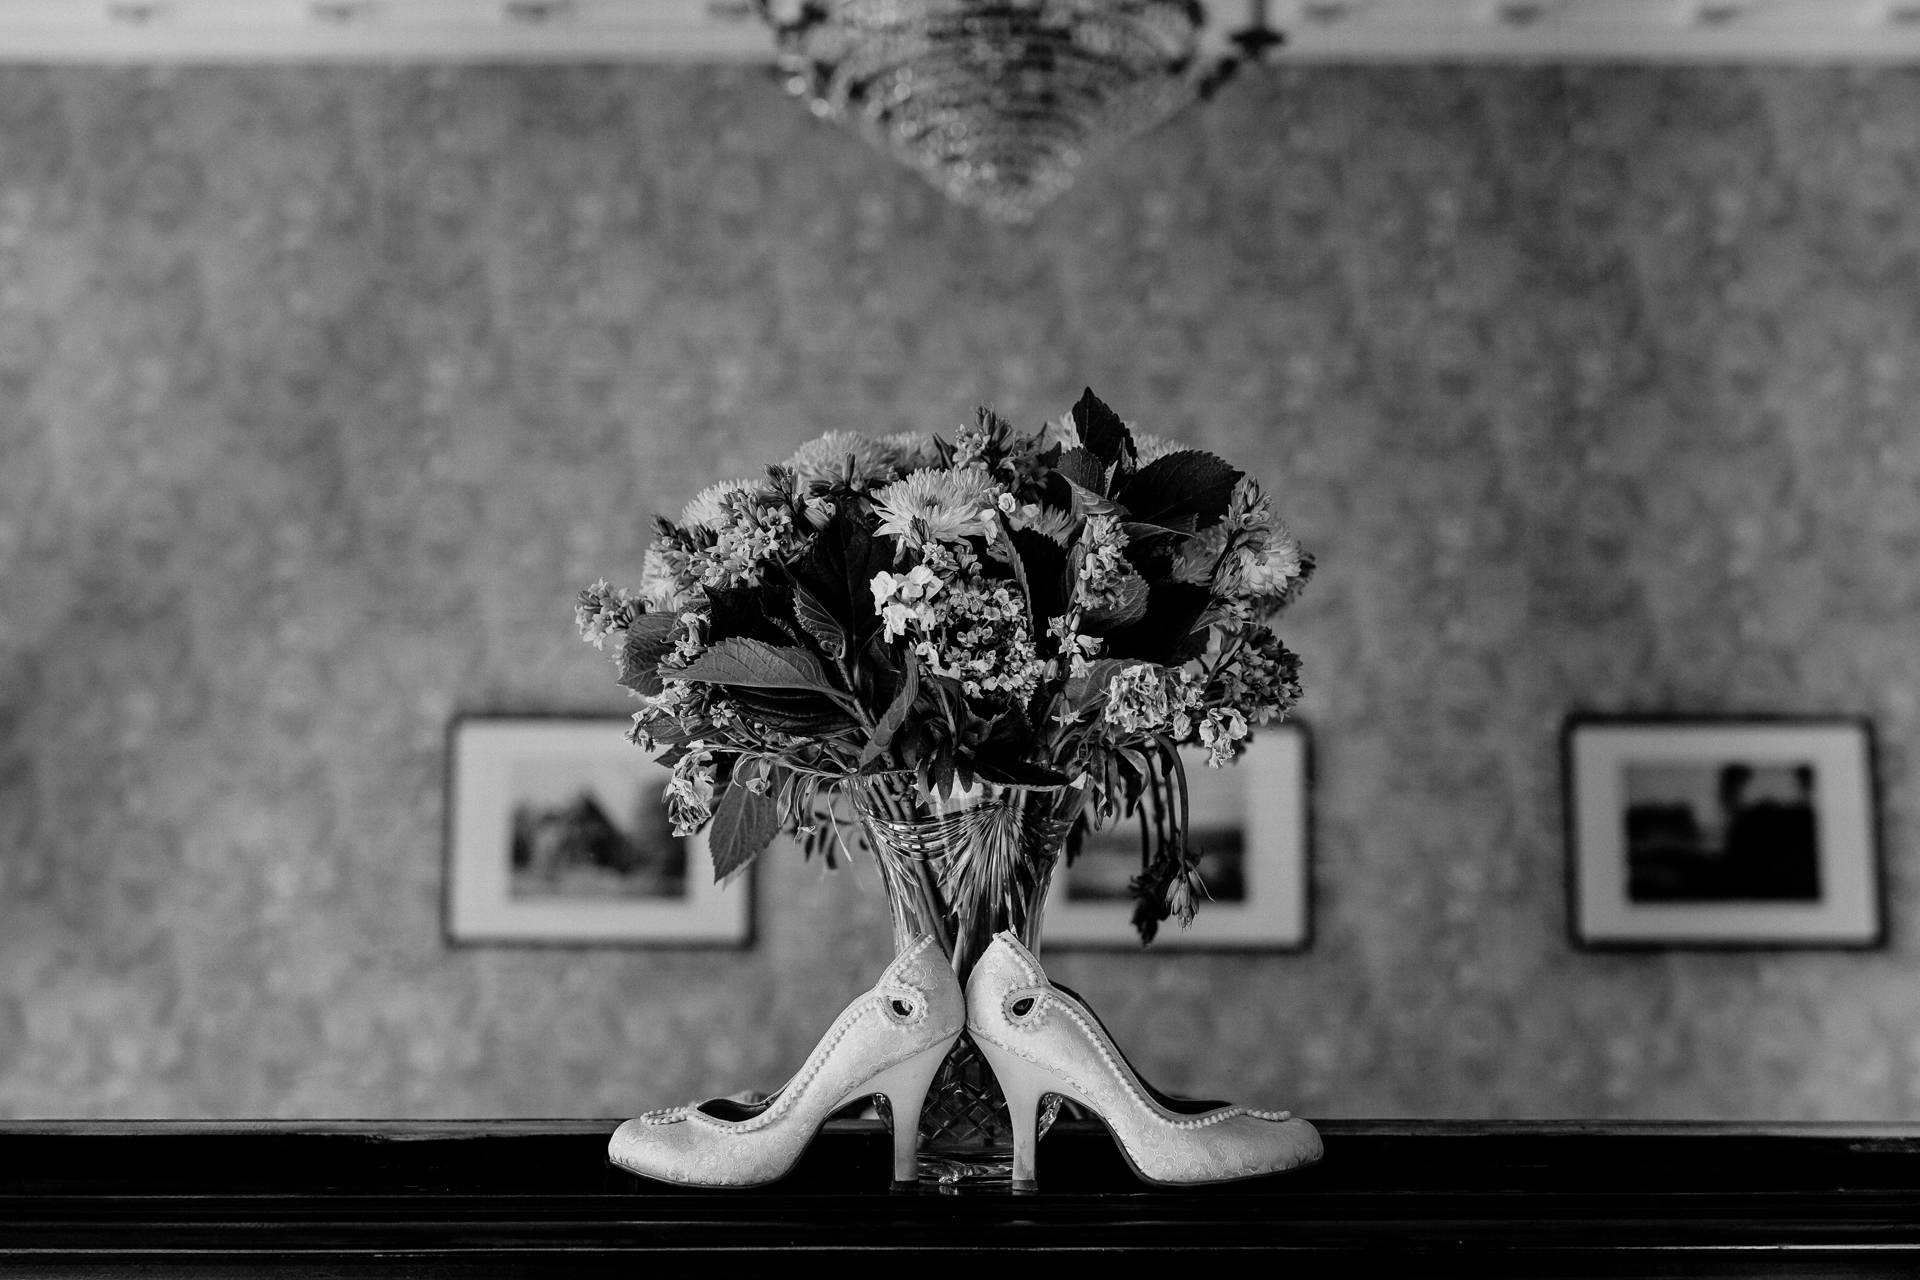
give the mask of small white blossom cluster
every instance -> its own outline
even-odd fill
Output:
[[[674,836],[693,835],[711,818],[715,799],[716,771],[713,755],[703,742],[690,743],[688,751],[676,764],[663,795]]]
[[[906,635],[910,625],[916,625],[922,633],[931,633],[940,623],[930,601],[946,584],[931,568],[922,563],[903,574],[885,572],[877,573],[870,584],[876,611],[882,619],[885,639],[890,640]]]
[[[1124,735],[1152,734],[1170,726],[1174,703],[1170,700],[1164,671],[1151,664],[1141,663],[1124,668],[1109,680],[1104,716],[1107,722]]]
[[[969,698],[1000,695],[1022,704],[1032,695],[1047,666],[1039,657],[1029,632],[1026,600],[1010,582],[960,579],[946,597],[940,633],[921,641],[915,648],[935,674],[956,677]]]
[[[1247,719],[1235,705],[1208,705],[1206,682],[1194,666],[1170,672],[1146,663],[1125,667],[1109,679],[1104,716],[1107,724],[1124,736],[1167,734],[1177,743],[1195,739],[1209,750],[1209,764],[1218,768],[1232,761],[1237,743],[1251,736]]]
[[[1087,520],[1081,535],[1081,545],[1084,549],[1076,584],[1075,601],[1090,612],[1113,607],[1121,602],[1123,590],[1130,581],[1137,581],[1138,577],[1123,553],[1129,540],[1119,518],[1109,515],[1095,515]]]
[[[699,585],[707,587],[735,587],[758,584],[769,562],[797,551],[803,540],[794,525],[791,513],[783,506],[763,504],[757,490],[745,489],[729,493],[720,500],[724,511],[715,525],[704,526],[712,529],[716,536],[712,545],[692,552],[688,558],[688,572]]]
[[[1048,632],[1056,641],[1061,655],[1067,659],[1066,670],[1071,678],[1088,675],[1091,658],[1097,656],[1103,644],[1102,638],[1079,634],[1079,612],[1049,618]]]
[[[639,597],[625,589],[615,589],[603,578],[581,592],[576,609],[576,625],[583,639],[604,653],[607,640],[622,637],[638,610]]]
[[[907,637],[931,674],[956,678],[967,697],[1006,696],[1024,702],[1047,670],[1028,633],[1026,600],[1009,581],[982,579],[977,558],[968,551],[947,552],[943,550],[904,573],[876,573],[870,586],[886,640]]]

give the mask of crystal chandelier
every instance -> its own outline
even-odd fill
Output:
[[[1223,80],[1241,56],[1257,56],[1280,38],[1264,26],[1264,4],[1256,0],[1252,27],[1232,37],[1235,54],[1203,57],[1200,38],[1206,15],[1194,0],[756,0],[760,13],[775,29],[788,90],[807,100],[815,115],[848,125],[951,197],[1003,222],[1022,222],[1067,188],[1087,162],[1169,117]]]

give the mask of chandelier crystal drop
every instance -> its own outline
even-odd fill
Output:
[[[1215,82],[1230,63],[1204,57],[1200,46],[1205,14],[1196,0],[804,0],[784,8],[776,0],[758,0],[761,13],[775,28],[788,90],[807,100],[816,115],[844,124],[925,177],[948,196],[1003,222],[1023,222],[1068,187],[1085,164],[1182,109]]]

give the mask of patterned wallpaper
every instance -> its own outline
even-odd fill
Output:
[[[571,636],[571,595],[593,576],[636,574],[649,516],[826,428],[948,428],[981,401],[1031,425],[1091,383],[1132,418],[1254,465],[1323,565],[1288,634],[1304,655],[1318,756],[1315,947],[1295,957],[1057,955],[1058,976],[1088,994],[1157,1082],[1323,1115],[1920,1118],[1915,759],[1920,745],[1920,158],[1920,74],[1831,70],[1310,69],[1254,76],[1103,166],[1027,230],[987,227],[739,69],[47,71],[0,70],[0,1113],[18,1116],[605,1115],[780,1079],[887,953],[876,886],[776,849],[760,867],[759,945],[745,954],[446,948],[440,930],[443,730],[456,710],[623,710],[605,666]],[[1572,710],[1863,712],[1880,728],[1892,930],[1883,953],[1580,955],[1565,938],[1556,731]]]

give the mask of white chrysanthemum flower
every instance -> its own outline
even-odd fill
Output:
[[[849,478],[849,459],[852,460],[851,478],[852,488],[863,490],[893,478],[895,468],[890,451],[884,443],[851,431],[832,431],[802,445],[786,463],[801,485],[836,482]]]
[[[874,493],[873,500],[882,520],[876,532],[893,536],[915,547],[941,541],[955,542],[988,533],[981,511],[993,507],[997,494],[983,472],[923,469]]]
[[[1028,527],[1048,537],[1064,548],[1070,545],[1080,521],[1072,512],[1051,508],[1043,508],[1037,512],[1029,522]]]
[[[1303,555],[1301,546],[1281,524],[1276,529],[1266,549],[1249,557],[1241,568],[1241,579],[1247,592],[1257,597],[1282,596],[1303,571]]]
[[[1138,462],[1143,466],[1160,458],[1178,452],[1191,451],[1194,447],[1184,443],[1149,433],[1136,431],[1132,434]]]
[[[756,482],[749,480],[733,480],[716,483],[704,490],[683,508],[680,520],[681,526],[717,530],[729,519],[726,499],[734,494],[754,489]]]
[[[1054,446],[1059,446],[1064,451],[1078,447],[1080,442],[1077,432],[1067,417],[1046,422],[1039,433],[1038,449],[1043,451]]]
[[[908,431],[888,434],[878,441],[892,466],[901,473],[909,473],[916,470],[937,465],[940,458],[931,436],[924,433]]]

